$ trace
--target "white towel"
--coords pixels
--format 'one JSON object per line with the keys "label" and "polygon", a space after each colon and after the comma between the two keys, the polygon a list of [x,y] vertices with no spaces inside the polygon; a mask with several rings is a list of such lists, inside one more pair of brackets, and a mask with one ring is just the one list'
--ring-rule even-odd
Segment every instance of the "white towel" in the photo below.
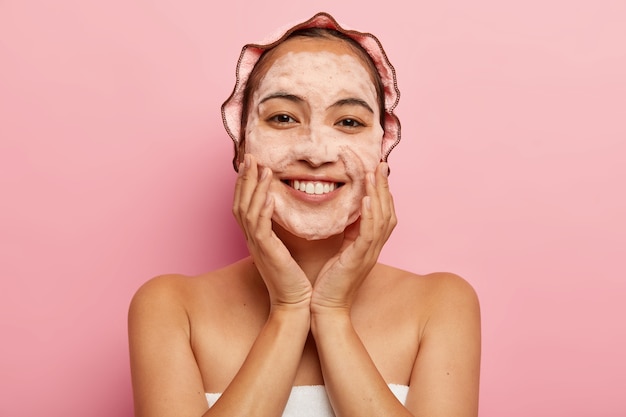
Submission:
{"label": "white towel", "polygon": [[[312,386],[293,386],[291,393],[283,413],[283,417],[335,417],[332,409],[325,389],[323,385],[314,385]],[[390,389],[402,404],[405,404],[408,391],[408,386],[393,384],[389,384]],[[207,393],[206,397],[210,408],[218,400],[221,394],[217,393]]]}

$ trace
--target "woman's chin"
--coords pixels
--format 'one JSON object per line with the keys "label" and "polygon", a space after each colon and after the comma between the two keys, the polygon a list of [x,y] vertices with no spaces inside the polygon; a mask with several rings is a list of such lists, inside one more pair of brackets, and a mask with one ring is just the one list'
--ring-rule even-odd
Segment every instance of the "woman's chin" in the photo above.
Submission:
{"label": "woman's chin", "polygon": [[310,241],[327,239],[343,233],[348,225],[352,224],[357,219],[359,214],[355,213],[342,219],[337,219],[330,223],[328,217],[315,219],[308,216],[305,218],[292,218],[295,216],[286,216],[288,217],[278,216],[276,212],[273,219],[280,227],[297,237]]}

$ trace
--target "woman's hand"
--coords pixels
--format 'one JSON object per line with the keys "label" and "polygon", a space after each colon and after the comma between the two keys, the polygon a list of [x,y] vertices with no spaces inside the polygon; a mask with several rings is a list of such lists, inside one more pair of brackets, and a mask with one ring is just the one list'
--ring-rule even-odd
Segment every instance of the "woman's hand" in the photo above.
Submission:
{"label": "woman's hand", "polygon": [[380,253],[383,247],[397,223],[394,206],[388,183],[388,165],[384,162],[379,164],[375,173],[368,173],[366,180],[366,195],[362,201],[360,218],[345,230],[343,243],[339,252],[327,262],[320,272],[316,281],[311,300],[311,313],[320,313],[338,311],[349,312],[356,292],[377,262]]}
{"label": "woman's hand", "polygon": [[243,162],[239,168],[239,175],[236,183],[233,207],[233,214],[244,233],[249,251],[259,272],[267,287],[270,298],[271,307],[309,307],[312,290],[311,285],[305,274],[292,257],[288,250],[272,229],[272,216],[274,208],[274,201],[268,192],[273,175],[270,168],[259,166],[252,155],[246,154]]}

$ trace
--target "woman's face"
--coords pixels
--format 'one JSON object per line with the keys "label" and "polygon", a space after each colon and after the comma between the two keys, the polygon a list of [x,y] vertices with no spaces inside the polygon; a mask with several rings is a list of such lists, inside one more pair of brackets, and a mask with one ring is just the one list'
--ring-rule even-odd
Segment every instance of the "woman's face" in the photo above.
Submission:
{"label": "woman's face", "polygon": [[295,235],[309,240],[326,238],[340,233],[360,215],[361,201],[365,194],[366,173],[373,172],[381,159],[381,144],[384,131],[380,124],[380,111],[373,79],[361,58],[343,41],[321,38],[294,38],[286,41],[275,49],[266,64],[268,69],[251,98],[248,120],[245,132],[245,151],[254,155],[260,165],[271,168],[274,174],[270,190],[275,202],[273,220]]}

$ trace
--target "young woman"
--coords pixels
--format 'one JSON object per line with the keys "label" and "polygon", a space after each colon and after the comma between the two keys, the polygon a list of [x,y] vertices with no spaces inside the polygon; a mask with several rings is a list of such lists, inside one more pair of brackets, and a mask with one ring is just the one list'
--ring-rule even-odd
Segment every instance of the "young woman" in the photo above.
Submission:
{"label": "young woman", "polygon": [[236,89],[223,106],[225,127],[235,142],[235,164],[238,174],[232,210],[246,238],[250,256],[220,270],[193,277],[167,275],[150,280],[134,295],[129,314],[130,352],[136,415],[153,417],[214,416],[477,416],[480,351],[480,323],[478,301],[472,288],[460,277],[444,272],[421,276],[378,263],[378,255],[397,223],[388,181],[387,155],[399,140],[399,122],[393,111],[398,99],[395,73],[375,36],[341,28],[329,14],[321,13],[293,27],[272,43],[245,46],[238,64]]}

